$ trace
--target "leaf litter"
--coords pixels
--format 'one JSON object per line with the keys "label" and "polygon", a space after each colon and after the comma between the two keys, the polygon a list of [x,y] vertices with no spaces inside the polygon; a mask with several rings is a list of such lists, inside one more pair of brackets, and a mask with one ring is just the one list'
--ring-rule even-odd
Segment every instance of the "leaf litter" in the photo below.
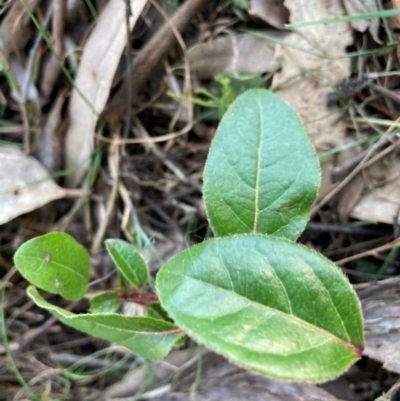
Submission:
{"label": "leaf litter", "polygon": [[[106,104],[114,77],[121,55],[126,43],[127,29],[125,21],[126,17],[126,8],[122,1],[112,0],[104,8],[96,25],[85,45],[82,54],[69,107],[70,123],[66,136],[65,144],[66,150],[66,168],[73,168],[79,166],[74,172],[68,176],[67,185],[71,187],[75,187],[80,184],[86,173],[94,147],[94,136],[96,123]],[[147,0],[132,1],[132,16],[129,20],[129,29],[132,29],[143,8],[146,4]]]}
{"label": "leaf litter", "polygon": [[[381,1],[369,0],[321,1],[313,2],[254,0],[229,4],[207,0],[188,0],[175,4],[166,1],[161,10],[149,2],[101,2],[55,1],[51,10],[48,3],[36,0],[7,2],[0,10],[0,155],[3,161],[0,165],[1,285],[7,287],[5,312],[8,334],[17,365],[32,388],[45,396],[63,399],[117,399],[145,392],[144,398],[221,400],[264,399],[373,400],[394,385],[399,373],[398,314],[398,231],[400,194],[397,139],[399,107],[398,17],[366,19],[285,29],[285,23],[299,23],[381,10]],[[125,349],[113,347],[62,327],[30,304],[23,292],[24,282],[12,271],[12,254],[23,241],[60,227],[92,251],[92,278],[96,283],[89,294],[115,287],[111,262],[105,255],[102,241],[106,238],[123,238],[141,248],[154,276],[161,264],[183,248],[208,236],[201,194],[202,167],[219,117],[231,101],[250,85],[271,87],[299,113],[321,159],[324,184],[314,209],[313,220],[300,240],[336,260],[356,285],[363,306],[366,329],[365,358],[342,377],[323,389],[312,385],[284,384],[249,374],[211,353],[174,351],[168,361],[150,369],[169,368],[145,388],[143,384],[151,374],[144,370],[145,364],[133,369],[138,360]],[[5,348],[0,348],[0,364],[6,373],[0,379],[7,400],[27,398],[25,392],[6,368]],[[59,305],[77,313],[88,310],[83,302]],[[129,39],[125,24],[127,11],[132,12]],[[133,384],[124,394],[110,391],[128,384]],[[399,8],[398,1],[386,2],[385,8]],[[31,17],[35,17],[42,30],[40,34]],[[67,368],[67,376],[60,375],[59,367]],[[201,380],[196,384],[195,376],[201,370]],[[132,375],[121,381],[120,377],[130,371]],[[42,374],[44,364],[52,374]],[[85,181],[86,191],[77,190]]]}
{"label": "leaf litter", "polygon": [[2,146],[0,149],[0,186],[1,190],[0,199],[0,224],[4,224],[21,215],[36,209],[54,200],[66,197],[67,191],[60,187],[50,178],[49,174],[43,166],[35,159],[22,153],[19,149]]}

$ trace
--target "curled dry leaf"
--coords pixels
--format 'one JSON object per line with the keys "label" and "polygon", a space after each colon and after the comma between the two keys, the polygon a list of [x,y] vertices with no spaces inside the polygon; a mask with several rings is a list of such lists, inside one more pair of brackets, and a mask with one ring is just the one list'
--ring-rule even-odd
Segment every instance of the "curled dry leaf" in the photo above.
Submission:
{"label": "curled dry leaf", "polygon": [[[399,161],[397,157],[392,160],[389,165],[387,156],[386,160],[379,162],[367,169],[364,175],[366,178],[366,183],[370,189],[362,197],[352,210],[350,216],[355,219],[372,221],[384,223],[392,225],[396,220],[399,225],[400,221],[400,216],[399,212],[400,206],[400,178]],[[384,185],[380,184],[385,181]]]}
{"label": "curled dry leaf", "polygon": [[396,220],[398,225],[400,223],[400,219],[398,214],[400,205],[400,181],[395,181],[380,188],[377,188],[363,196],[354,208],[350,214],[351,217],[360,220],[364,220],[392,224]]}
{"label": "curled dry leaf", "polygon": [[[24,7],[21,1],[15,1],[5,17],[1,22],[0,27],[0,52],[7,58],[11,53],[16,52],[19,54],[31,38],[30,18],[28,14],[25,12]],[[27,0],[25,5],[34,11],[40,0]]]}
{"label": "curled dry leaf", "polygon": [[[344,58],[346,47],[353,42],[350,24],[342,23],[322,24],[299,28],[285,38],[285,46],[277,46],[276,56],[282,67],[281,72],[274,75],[273,84],[276,94],[289,103],[299,114],[318,153],[342,145],[345,132],[345,125],[338,121],[338,116],[332,109],[327,107],[327,96],[331,92],[331,88],[348,77],[350,70],[350,59]],[[340,0],[309,0],[306,7],[300,2],[296,0],[285,0],[285,6],[290,10],[290,22],[297,23],[337,17],[345,15],[345,11]],[[321,198],[329,191],[331,162],[329,161],[322,164],[322,183],[319,194]]]}
{"label": "curled dry leaf", "polygon": [[49,174],[41,164],[34,158],[26,155],[19,150],[9,147],[1,146],[0,151],[0,224],[6,223],[18,216],[41,207],[51,201],[62,198],[66,195],[66,191],[57,185],[49,176]]}
{"label": "curled dry leaf", "polygon": [[366,339],[364,355],[377,360],[383,363],[383,368],[400,374],[400,305],[399,301],[400,297],[400,278],[396,277],[375,283],[360,284],[355,288],[361,300],[365,322],[365,331]]}
{"label": "curled dry leaf", "polygon": [[[378,8],[376,0],[344,0],[343,4],[347,11],[348,15],[362,14],[364,13],[377,12]],[[378,33],[380,24],[380,20],[378,18],[374,19],[366,19],[351,21],[351,24],[354,29],[360,32],[364,32],[368,29],[370,33],[374,40],[378,43],[382,43],[379,39]]]}
{"label": "curled dry leaf", "polygon": [[[74,188],[81,182],[87,171],[94,145],[94,131],[99,115],[103,110],[107,101],[114,76],[123,50],[126,44],[126,27],[125,20],[126,6],[124,1],[118,0],[111,0],[103,10],[95,27],[84,47],[77,74],[75,84],[79,91],[74,89],[72,93],[69,111],[71,123],[66,135],[66,156],[67,168],[75,169],[73,173],[67,177],[67,185]],[[131,30],[148,0],[131,0],[132,16],[129,21]]]}
{"label": "curled dry leaf", "polygon": [[275,47],[275,43],[269,40],[249,34],[244,34],[234,35],[232,34],[204,43],[193,46],[189,51],[189,60],[191,68],[197,75],[201,79],[209,79],[221,73],[245,71],[258,75],[267,72],[275,71],[279,65],[274,57]]}
{"label": "curled dry leaf", "polygon": [[251,0],[248,12],[249,14],[262,20],[274,27],[278,29],[284,29],[284,24],[288,22],[289,13],[288,9],[284,5],[284,0]]}

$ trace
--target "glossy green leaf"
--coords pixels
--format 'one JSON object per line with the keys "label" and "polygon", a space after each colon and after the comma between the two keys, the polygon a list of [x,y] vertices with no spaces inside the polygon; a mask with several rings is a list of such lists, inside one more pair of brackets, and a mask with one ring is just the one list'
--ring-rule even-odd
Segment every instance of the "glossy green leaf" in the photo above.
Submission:
{"label": "glossy green leaf", "polygon": [[93,313],[114,313],[118,310],[121,305],[121,301],[116,291],[109,291],[105,292],[102,292],[92,297],[89,302],[90,304],[90,311]]}
{"label": "glossy green leaf", "polygon": [[165,320],[171,322],[172,322],[172,320],[168,315],[166,311],[162,308],[159,302],[152,302],[148,304],[147,305],[147,316]]}
{"label": "glossy green leaf", "polygon": [[88,288],[88,284],[90,269],[90,258],[88,253],[85,248],[76,242],[73,237],[65,233],[59,232],[55,232],[34,238],[24,243],[17,251],[14,256],[14,262],[16,267],[23,277],[32,284],[51,293],[60,295],[66,299],[71,300],[76,300],[82,298],[85,294]]}
{"label": "glossy green leaf", "polygon": [[359,301],[347,279],[336,266],[324,257],[304,247],[287,240],[259,235],[248,234],[208,240],[181,253],[171,260],[162,268],[157,277],[157,286],[161,303],[176,323],[197,340],[243,367],[265,375],[283,380],[319,382],[331,379],[346,370],[361,354],[363,346],[363,325]]}
{"label": "glossy green leaf", "polygon": [[119,271],[128,282],[135,288],[141,288],[147,283],[148,277],[148,271],[146,263],[140,253],[132,245],[125,241],[118,239],[109,239],[105,241],[107,250]]}
{"label": "glossy green leaf", "polygon": [[295,240],[303,230],[309,218],[310,206],[315,199],[320,180],[319,164],[314,150],[301,122],[295,112],[277,96],[265,90],[250,90],[239,96],[224,115],[210,148],[204,174],[204,201],[210,225],[217,236],[225,236],[243,233],[255,233],[270,234]]}
{"label": "glossy green leaf", "polygon": [[27,293],[38,306],[47,310],[60,321],[69,326],[93,336],[124,346],[146,358],[153,360],[164,358],[181,335],[173,333],[177,328],[173,324],[160,320],[147,317],[134,317],[117,314],[76,314],[55,306],[49,303],[40,295],[35,287],[29,286]]}

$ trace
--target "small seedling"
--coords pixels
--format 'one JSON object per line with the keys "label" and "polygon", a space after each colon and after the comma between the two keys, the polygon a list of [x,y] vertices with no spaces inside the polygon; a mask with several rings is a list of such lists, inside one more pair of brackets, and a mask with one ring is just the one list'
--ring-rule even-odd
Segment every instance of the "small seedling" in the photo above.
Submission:
{"label": "small seedling", "polygon": [[[163,359],[184,333],[247,369],[281,380],[320,382],[332,379],[350,367],[362,354],[364,340],[362,315],[358,299],[347,279],[335,265],[323,256],[295,242],[307,224],[311,204],[315,200],[320,180],[319,165],[313,148],[299,119],[293,110],[275,95],[265,90],[250,90],[239,96],[224,115],[211,146],[204,173],[204,201],[209,222],[216,237],[205,241],[180,253],[165,264],[156,277],[156,294],[144,291],[149,279],[146,263],[133,246],[121,240],[106,240],[106,247],[121,277],[121,288],[97,296],[91,303],[92,314],[74,314],[49,303],[38,293],[37,287],[71,300],[78,299],[86,293],[89,274],[89,257],[86,251],[65,233],[52,233],[30,240],[19,248],[15,256],[15,265],[24,277],[34,285],[28,288],[28,295],[41,307],[46,309],[64,323],[89,334],[123,345],[148,359]],[[120,299],[129,299],[143,306],[148,316],[124,316],[116,313]]]}

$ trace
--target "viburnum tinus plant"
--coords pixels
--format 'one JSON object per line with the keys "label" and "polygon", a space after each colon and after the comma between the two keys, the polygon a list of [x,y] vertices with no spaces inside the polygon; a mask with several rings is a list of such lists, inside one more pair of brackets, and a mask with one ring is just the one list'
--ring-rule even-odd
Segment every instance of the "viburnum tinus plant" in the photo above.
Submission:
{"label": "viburnum tinus plant", "polygon": [[[185,250],[167,262],[158,273],[156,279],[156,293],[150,293],[147,286],[149,277],[145,261],[133,246],[121,239],[109,239],[104,243],[120,275],[122,287],[91,297],[91,314],[75,314],[51,304],[42,297],[36,287],[73,301],[85,296],[88,289],[90,265],[88,252],[66,233],[51,233],[28,241],[19,248],[14,259],[17,269],[33,285],[28,288],[28,294],[38,306],[46,309],[63,323],[94,336],[122,345],[148,359],[163,359],[182,335],[187,335],[241,366],[267,376],[284,380],[314,382],[326,381],[345,371],[361,356],[363,347],[363,322],[359,301],[347,279],[337,267],[322,255],[295,242],[307,224],[311,204],[315,200],[320,180],[320,172],[317,157],[301,122],[293,110],[275,95],[265,90],[249,90],[237,98],[223,117],[211,146],[204,172],[204,201],[209,222],[215,237]],[[117,313],[121,296],[126,298],[128,284],[130,299],[145,306],[147,316],[125,316]]]}

